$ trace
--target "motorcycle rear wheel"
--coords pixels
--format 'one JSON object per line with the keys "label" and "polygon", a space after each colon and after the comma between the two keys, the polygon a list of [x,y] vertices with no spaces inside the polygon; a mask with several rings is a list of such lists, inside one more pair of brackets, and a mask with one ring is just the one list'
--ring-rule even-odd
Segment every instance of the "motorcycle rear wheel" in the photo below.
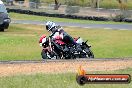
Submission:
{"label": "motorcycle rear wheel", "polygon": [[88,48],[85,49],[86,55],[86,57],[89,58],[94,58],[94,55],[92,51]]}

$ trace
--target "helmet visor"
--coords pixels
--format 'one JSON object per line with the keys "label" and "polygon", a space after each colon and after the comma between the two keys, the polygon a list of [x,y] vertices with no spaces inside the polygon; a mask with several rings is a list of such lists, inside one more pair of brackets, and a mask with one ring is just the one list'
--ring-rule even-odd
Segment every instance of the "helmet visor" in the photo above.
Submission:
{"label": "helmet visor", "polygon": [[51,31],[52,29],[52,28],[46,25],[46,30]]}
{"label": "helmet visor", "polygon": [[46,30],[49,30],[49,28],[46,24]]}

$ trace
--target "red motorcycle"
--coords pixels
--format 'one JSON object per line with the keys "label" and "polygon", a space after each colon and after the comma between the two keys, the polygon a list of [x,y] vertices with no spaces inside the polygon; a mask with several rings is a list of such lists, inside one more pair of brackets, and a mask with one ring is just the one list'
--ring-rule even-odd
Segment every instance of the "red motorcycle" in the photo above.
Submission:
{"label": "red motorcycle", "polygon": [[[58,39],[54,39],[56,40],[52,39],[52,38],[50,35],[47,39],[46,37],[46,41],[42,44],[43,48],[41,54],[42,58],[45,59],[69,59],[84,58],[94,58],[94,54],[93,53],[90,49],[91,46],[87,44],[87,41],[84,42],[82,39],[83,38],[78,37],[80,38],[74,38],[74,41],[78,44],[76,45],[79,45],[77,46],[73,45],[69,45],[65,44],[62,40]],[[78,52],[78,46],[82,47],[80,48],[82,49],[81,53],[79,50]]]}

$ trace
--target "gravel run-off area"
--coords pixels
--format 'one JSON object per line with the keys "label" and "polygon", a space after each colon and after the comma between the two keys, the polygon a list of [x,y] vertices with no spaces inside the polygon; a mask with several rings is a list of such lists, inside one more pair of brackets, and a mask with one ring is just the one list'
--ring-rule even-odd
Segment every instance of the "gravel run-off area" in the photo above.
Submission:
{"label": "gravel run-off area", "polygon": [[127,59],[125,60],[101,60],[95,61],[97,60],[93,61],[92,60],[90,61],[69,61],[61,62],[57,62],[51,61],[53,62],[48,62],[32,63],[12,63],[0,64],[0,74],[1,78],[3,76],[9,76],[23,74],[27,74],[44,73],[49,73],[47,74],[52,73],[50,74],[59,73],[63,73],[72,72],[76,73],[78,70],[79,66],[83,66],[81,67],[87,71],[108,71],[121,69],[130,68],[132,67],[132,59]]}

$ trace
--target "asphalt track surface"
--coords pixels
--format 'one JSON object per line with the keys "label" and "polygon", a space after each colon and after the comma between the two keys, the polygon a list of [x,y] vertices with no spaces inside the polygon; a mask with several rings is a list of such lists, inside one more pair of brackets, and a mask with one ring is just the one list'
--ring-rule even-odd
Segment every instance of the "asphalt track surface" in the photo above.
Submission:
{"label": "asphalt track surface", "polygon": [[56,62],[54,63],[61,62],[74,62],[72,63],[77,62],[84,62],[97,61],[127,61],[132,60],[131,58],[108,58],[110,59],[106,58],[97,58],[99,59],[95,58],[81,58],[79,59],[66,59],[68,60],[64,59],[58,59],[50,60],[52,59],[47,59],[43,60],[45,59],[41,60],[21,60],[7,61],[0,61],[0,64],[20,64],[24,63],[22,64],[33,63],[45,63]]}
{"label": "asphalt track surface", "polygon": [[[100,29],[98,28],[108,29],[121,30],[132,30],[132,24],[87,24],[83,23],[85,24],[81,23],[74,23],[68,22],[70,23],[66,22],[55,22],[59,25],[64,26],[75,27],[88,28],[96,28]],[[32,24],[41,25],[45,25],[45,22],[41,21],[37,21],[25,20],[12,20],[12,22],[10,23],[17,24]]]}

